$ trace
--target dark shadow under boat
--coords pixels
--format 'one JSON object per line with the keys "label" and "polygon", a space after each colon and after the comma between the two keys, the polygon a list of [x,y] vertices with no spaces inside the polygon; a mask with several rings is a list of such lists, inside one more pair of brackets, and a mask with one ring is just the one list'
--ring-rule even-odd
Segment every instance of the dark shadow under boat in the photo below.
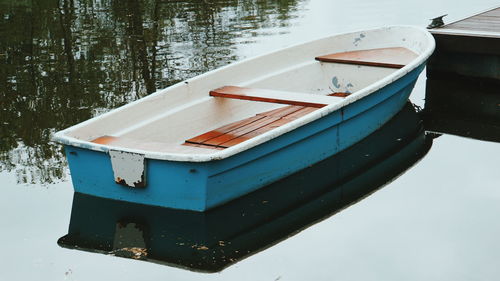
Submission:
{"label": "dark shadow under boat", "polygon": [[109,254],[205,272],[217,272],[242,259],[271,246],[293,235],[307,227],[338,212],[374,192],[408,169],[426,154],[432,144],[432,138],[425,133],[422,122],[412,104],[408,103],[405,108],[379,130],[352,147],[332,157],[278,182],[204,213],[183,211],[104,199],[75,193],[68,234],[58,240],[60,246],[73,249]]}

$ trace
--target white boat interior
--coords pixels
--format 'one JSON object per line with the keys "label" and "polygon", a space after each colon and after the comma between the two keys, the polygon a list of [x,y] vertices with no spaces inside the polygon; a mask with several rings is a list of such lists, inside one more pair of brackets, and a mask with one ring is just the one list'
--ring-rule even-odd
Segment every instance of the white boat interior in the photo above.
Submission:
{"label": "white boat interior", "polygon": [[[111,147],[118,148],[128,151],[145,151],[167,154],[198,155],[215,154],[228,146],[185,143],[190,139],[236,122],[243,122],[260,114],[280,108],[294,107],[308,108],[292,118],[282,119],[274,128],[260,132],[260,138],[270,139],[287,131],[275,129],[282,126],[289,130],[307,123],[360,98],[400,77],[422,63],[433,49],[425,31],[412,27],[389,27],[328,37],[229,65],[174,85],[149,96],[57,133],[54,139],[64,143],[102,151]],[[251,147],[253,139],[251,133],[246,141],[236,143],[240,150]]]}

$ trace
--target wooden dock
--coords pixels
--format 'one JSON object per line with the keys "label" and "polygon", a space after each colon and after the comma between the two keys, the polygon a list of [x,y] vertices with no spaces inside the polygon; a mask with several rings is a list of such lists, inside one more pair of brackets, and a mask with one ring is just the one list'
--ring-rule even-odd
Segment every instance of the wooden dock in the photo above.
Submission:
{"label": "wooden dock", "polygon": [[476,77],[496,80],[500,81],[500,7],[475,15],[431,30],[430,31],[436,39],[436,49],[428,64],[427,76],[440,75],[444,72],[470,77]]}
{"label": "wooden dock", "polygon": [[457,135],[490,141],[500,142],[500,7],[498,7],[443,26],[429,30],[436,39],[436,48],[434,54],[429,58],[427,69],[426,96],[424,115],[427,130],[442,133]]}
{"label": "wooden dock", "polygon": [[442,27],[431,30],[432,34],[468,35],[475,36],[493,37],[500,38],[500,7],[499,7],[469,17],[446,25]]}

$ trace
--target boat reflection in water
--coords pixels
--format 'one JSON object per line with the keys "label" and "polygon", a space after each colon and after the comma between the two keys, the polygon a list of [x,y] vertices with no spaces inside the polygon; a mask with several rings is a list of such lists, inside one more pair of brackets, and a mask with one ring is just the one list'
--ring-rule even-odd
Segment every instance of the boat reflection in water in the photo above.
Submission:
{"label": "boat reflection in water", "polygon": [[365,197],[383,186],[405,171],[425,155],[432,145],[432,138],[425,133],[422,122],[412,104],[408,103],[401,112],[379,130],[347,150],[291,176],[248,195],[204,213],[169,209],[116,201],[75,193],[68,234],[57,241],[60,246],[68,248],[114,255],[206,272],[216,272],[238,261],[287,238],[310,225],[335,213]]}

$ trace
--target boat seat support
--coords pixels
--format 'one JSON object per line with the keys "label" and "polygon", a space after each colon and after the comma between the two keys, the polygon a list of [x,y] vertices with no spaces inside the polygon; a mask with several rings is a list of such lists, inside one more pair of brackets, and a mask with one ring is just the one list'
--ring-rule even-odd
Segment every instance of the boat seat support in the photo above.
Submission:
{"label": "boat seat support", "polygon": [[273,90],[265,89],[246,88],[234,86],[225,86],[220,88],[210,91],[210,95],[216,97],[228,98],[246,100],[265,102],[284,104],[320,108],[332,104],[338,103],[340,100],[336,97],[331,97],[322,95]]}

